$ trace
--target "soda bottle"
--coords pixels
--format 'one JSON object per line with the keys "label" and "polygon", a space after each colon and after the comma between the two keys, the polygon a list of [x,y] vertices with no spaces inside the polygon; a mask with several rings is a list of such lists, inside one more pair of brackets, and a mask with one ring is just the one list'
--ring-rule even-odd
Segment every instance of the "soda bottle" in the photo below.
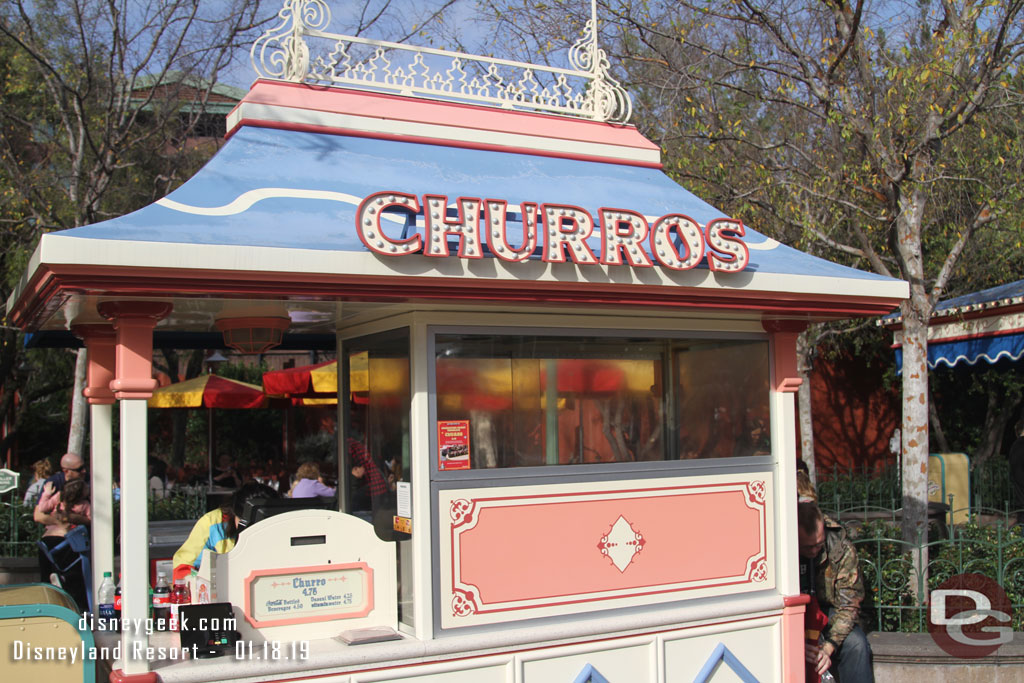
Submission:
{"label": "soda bottle", "polygon": [[116,617],[114,604],[116,588],[112,579],[112,572],[107,571],[103,573],[103,578],[97,592],[97,597],[98,611],[102,626],[100,630],[114,630],[114,620]]}
{"label": "soda bottle", "polygon": [[121,631],[122,603],[122,592],[120,580],[121,576],[119,572],[119,578],[114,595],[114,603],[113,607],[114,611],[114,615],[116,622],[115,630]]}
{"label": "soda bottle", "polygon": [[184,578],[179,578],[174,580],[174,584],[170,596],[170,629],[174,631],[180,630],[180,606],[191,604],[190,592]]}
{"label": "soda bottle", "polygon": [[152,600],[152,615],[154,627],[158,630],[163,630],[167,629],[170,615],[170,588],[168,584],[166,576],[162,571],[157,574],[157,582],[153,589]]}

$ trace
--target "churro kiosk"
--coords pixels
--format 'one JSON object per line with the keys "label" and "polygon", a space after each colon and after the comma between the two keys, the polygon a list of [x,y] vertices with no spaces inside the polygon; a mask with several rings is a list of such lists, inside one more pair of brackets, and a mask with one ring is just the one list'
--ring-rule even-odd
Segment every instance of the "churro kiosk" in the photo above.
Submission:
{"label": "churro kiosk", "polygon": [[[228,346],[253,351],[302,338],[331,338],[338,356],[340,510],[286,512],[250,526],[230,553],[206,557],[198,578],[210,602],[231,604],[242,647],[215,659],[169,657],[159,634],[126,628],[114,677],[123,681],[407,681],[532,683],[603,681],[793,681],[803,676],[803,606],[797,583],[795,444],[796,337],[809,322],[888,313],[907,295],[907,283],[838,265],[794,250],[728,217],[676,184],[661,170],[660,149],[628,124],[629,98],[610,77],[592,30],[569,56],[571,70],[543,67],[329,34],[322,2],[288,0],[278,26],[252,50],[261,77],[230,116],[227,144],[194,178],[151,206],[117,219],[44,235],[9,305],[9,320],[40,338],[76,335],[88,350],[93,492],[108,490],[112,458],[120,457],[124,619],[146,617],[148,563],[128,548],[146,547],[146,399],[156,386],[151,367],[153,345]],[[114,551],[109,500],[95,497],[95,570],[110,570]],[[115,405],[120,417],[119,454],[112,453],[111,424]],[[352,494],[357,476],[365,488],[361,512]],[[391,640],[371,642],[377,630],[395,632]]]}

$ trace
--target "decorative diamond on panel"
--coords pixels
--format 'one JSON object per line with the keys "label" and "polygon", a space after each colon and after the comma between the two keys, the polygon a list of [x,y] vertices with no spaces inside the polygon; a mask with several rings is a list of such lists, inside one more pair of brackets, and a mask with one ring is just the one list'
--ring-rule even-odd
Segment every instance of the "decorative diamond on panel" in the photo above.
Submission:
{"label": "decorative diamond on panel", "polygon": [[637,531],[633,527],[621,514],[606,534],[600,540],[597,546],[601,553],[609,558],[620,572],[624,572],[634,558],[643,548],[646,542],[642,535]]}

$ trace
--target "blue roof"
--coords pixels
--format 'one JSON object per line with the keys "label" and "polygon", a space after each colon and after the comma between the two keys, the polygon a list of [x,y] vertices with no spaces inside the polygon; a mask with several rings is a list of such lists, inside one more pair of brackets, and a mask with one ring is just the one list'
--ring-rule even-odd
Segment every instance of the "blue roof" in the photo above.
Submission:
{"label": "blue roof", "polygon": [[1003,301],[1009,299],[1024,297],[1024,280],[1016,281],[942,301],[937,304],[935,312],[940,313],[957,309],[962,307]]}
{"label": "blue roof", "polygon": [[[368,252],[356,234],[353,220],[359,202],[366,196],[382,191],[446,194],[450,204],[461,196],[508,200],[509,210],[518,212],[519,202],[555,203],[580,206],[596,216],[599,206],[633,210],[649,217],[681,212],[702,224],[725,215],[678,185],[660,170],[635,166],[517,153],[245,126],[241,128],[197,175],[157,204],[118,218],[61,232],[70,237],[193,244],[250,246]],[[792,249],[748,228],[745,240],[751,251],[747,271],[836,277],[844,279],[894,281],[887,277],[842,266]],[[591,237],[595,251],[599,250],[599,237]]]}

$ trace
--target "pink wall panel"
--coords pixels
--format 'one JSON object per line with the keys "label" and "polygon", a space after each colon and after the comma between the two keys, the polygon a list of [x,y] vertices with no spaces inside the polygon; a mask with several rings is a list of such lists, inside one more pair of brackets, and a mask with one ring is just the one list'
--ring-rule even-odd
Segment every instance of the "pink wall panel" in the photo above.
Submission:
{"label": "pink wall panel", "polygon": [[611,491],[599,493],[459,499],[451,502],[452,566],[448,569],[457,596],[455,610],[484,613],[491,609],[502,610],[565,603],[708,586],[763,581],[767,551],[764,482],[744,484],[676,487],[644,491]]}

